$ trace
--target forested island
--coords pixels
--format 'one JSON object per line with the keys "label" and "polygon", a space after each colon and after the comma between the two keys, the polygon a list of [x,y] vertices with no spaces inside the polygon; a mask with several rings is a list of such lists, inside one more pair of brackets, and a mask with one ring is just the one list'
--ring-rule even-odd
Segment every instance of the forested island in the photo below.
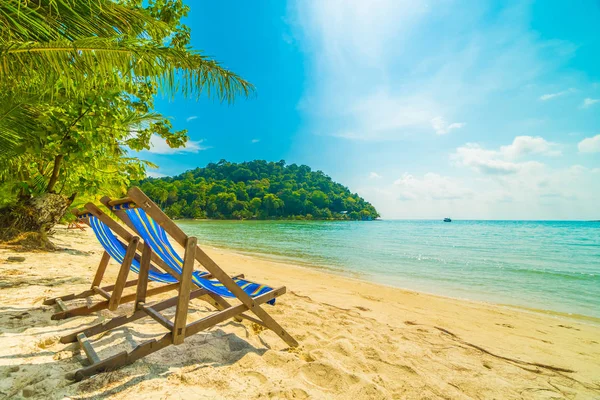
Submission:
{"label": "forested island", "polygon": [[197,168],[174,177],[148,178],[138,183],[143,191],[166,211],[171,218],[251,219],[278,219],[369,220],[379,217],[377,210],[368,202],[356,194],[351,193],[347,187],[335,182],[321,171],[313,171],[306,165],[286,165],[285,161],[269,162],[261,160],[239,163],[233,163],[222,160],[217,163],[210,163],[204,168]]}

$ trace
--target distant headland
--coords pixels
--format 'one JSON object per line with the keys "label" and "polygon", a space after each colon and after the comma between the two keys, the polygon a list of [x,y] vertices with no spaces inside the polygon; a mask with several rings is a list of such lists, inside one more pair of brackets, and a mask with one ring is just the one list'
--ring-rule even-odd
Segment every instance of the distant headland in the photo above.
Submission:
{"label": "distant headland", "polygon": [[285,161],[271,162],[261,160],[239,163],[232,163],[222,159],[217,163],[209,163],[205,168],[195,168],[175,177],[148,178],[138,183],[143,191],[165,210],[171,218],[251,219],[346,220],[372,220],[378,218],[379,214],[373,205],[341,184],[335,182],[321,171],[313,171],[309,166],[296,164],[286,165]]}

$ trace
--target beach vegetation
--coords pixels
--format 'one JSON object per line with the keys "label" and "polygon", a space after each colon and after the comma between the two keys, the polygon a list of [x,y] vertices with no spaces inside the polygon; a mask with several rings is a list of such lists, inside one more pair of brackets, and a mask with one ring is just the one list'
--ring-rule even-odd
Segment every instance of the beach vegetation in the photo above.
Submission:
{"label": "beach vegetation", "polygon": [[[231,103],[238,95],[247,96],[253,92],[253,85],[190,46],[190,29],[181,22],[190,9],[180,0],[85,0],[8,0],[0,3],[0,200],[4,206],[0,212],[4,233],[11,237],[21,231],[50,229],[75,198],[94,197],[100,193],[122,194],[132,180],[144,178],[149,163],[137,157],[136,151],[149,149],[152,136],[163,138],[170,147],[183,147],[188,139],[186,130],[174,130],[169,120],[153,110],[156,95],[173,96],[176,92],[191,99],[205,95]],[[35,210],[35,206],[55,209]],[[43,221],[35,216],[48,215]],[[23,220],[23,213],[32,217]]]}

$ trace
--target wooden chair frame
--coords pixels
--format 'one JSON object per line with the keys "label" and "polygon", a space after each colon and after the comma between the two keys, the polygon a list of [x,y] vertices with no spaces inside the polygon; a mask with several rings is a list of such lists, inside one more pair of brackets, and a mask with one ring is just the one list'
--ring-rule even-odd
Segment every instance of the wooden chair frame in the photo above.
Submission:
{"label": "wooden chair frame", "polygon": [[[69,294],[44,300],[44,305],[57,305],[60,311],[52,315],[51,320],[57,320],[86,315],[106,309],[113,311],[121,304],[132,302],[136,299],[135,293],[123,295],[123,289],[137,285],[139,279],[127,280],[133,258],[141,259],[145,247],[140,241],[139,237],[134,235],[102,211],[92,203],[87,203],[82,211],[73,208],[72,213],[78,217],[89,213],[97,218],[127,243],[127,249],[123,263],[121,263],[115,283],[107,286],[100,287],[107,267],[111,257],[108,253],[104,251],[90,288],[77,294]],[[73,308],[68,308],[64,301],[91,297],[98,294],[105,299],[92,305]],[[154,254],[149,253],[152,263],[160,268],[161,272],[167,272],[178,279],[180,274],[169,267],[164,261]],[[179,283],[173,283],[147,289],[146,296],[156,295],[177,289]],[[84,223],[90,227],[89,218],[85,217],[80,219]],[[157,267],[151,266],[155,271]]]}
{"label": "wooden chair frame", "polygon": [[[69,294],[44,300],[44,305],[57,305],[60,311],[52,315],[51,320],[57,320],[64,319],[76,316],[87,315],[105,309],[116,310],[121,301],[126,302],[134,300],[129,296],[122,297],[124,288],[136,285],[138,280],[127,281],[129,269],[138,249],[142,248],[139,237],[135,236],[124,230],[126,234],[120,234],[121,238],[127,243],[127,250],[123,261],[119,269],[119,273],[115,283],[108,286],[100,287],[107,267],[110,261],[111,257],[108,252],[104,251],[93,280],[90,289],[81,292],[76,294]],[[95,295],[99,295],[105,299],[90,306],[85,306],[69,309],[64,302],[69,300],[87,298]],[[103,214],[102,212],[96,213],[94,209],[86,209],[83,212],[73,208],[72,213],[78,217],[90,213],[94,215],[105,222],[101,216],[109,219],[118,226],[116,222]],[[86,217],[79,219],[89,226],[89,219]]]}
{"label": "wooden chair frame", "polygon": [[[153,202],[139,189],[139,188],[133,187],[128,192],[128,198],[114,200],[106,197],[101,200],[108,208],[125,203],[135,203],[137,207],[142,209],[178,243],[184,248],[182,273],[178,275],[179,283],[177,283],[178,295],[151,305],[145,303],[150,291],[147,289],[150,260],[153,253],[149,245],[144,244],[142,254],[135,298],[135,311],[131,315],[114,318],[105,322],[62,337],[60,342],[67,343],[79,341],[91,364],[71,374],[70,378],[79,380],[97,373],[116,369],[133,362],[138,359],[172,344],[177,345],[182,344],[185,338],[232,318],[239,321],[245,319],[272,330],[291,347],[299,346],[297,341],[263,309],[260,305],[286,293],[286,287],[280,287],[253,298],[241,289],[198,245],[196,237],[189,237]],[[161,337],[142,343],[129,352],[122,352],[101,361],[87,338],[107,331],[149,315],[169,331]],[[199,262],[209,273],[212,277],[220,281],[242,304],[232,305],[223,297],[199,287],[191,280],[195,261]],[[207,301],[216,308],[216,312],[197,321],[187,324],[189,301],[196,298]],[[124,211],[114,209],[115,214],[135,231],[134,227]],[[176,306],[175,316],[173,322],[163,315],[159,311]],[[255,317],[245,314],[250,311]]]}

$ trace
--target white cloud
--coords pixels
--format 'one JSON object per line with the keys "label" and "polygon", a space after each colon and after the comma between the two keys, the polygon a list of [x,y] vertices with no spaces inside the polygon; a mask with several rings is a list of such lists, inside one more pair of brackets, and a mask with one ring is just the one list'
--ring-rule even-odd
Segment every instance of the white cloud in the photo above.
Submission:
{"label": "white cloud", "polygon": [[536,161],[515,162],[514,161],[527,155],[535,155],[556,156],[562,154],[555,148],[559,145],[547,141],[541,137],[521,136],[516,136],[511,145],[501,146],[499,150],[488,150],[475,143],[468,143],[457,148],[450,158],[459,166],[465,166],[483,174],[494,175],[501,175],[514,174],[522,171],[539,169],[543,164]]}
{"label": "white cloud", "polygon": [[157,135],[153,134],[150,141],[150,149],[148,152],[156,154],[168,154],[191,153],[197,153],[204,150],[211,148],[210,146],[202,146],[203,140],[197,141],[188,140],[184,147],[176,148],[172,148],[168,145],[164,139]]}
{"label": "white cloud", "polygon": [[482,148],[479,144],[473,143],[469,143],[456,149],[455,153],[451,155],[451,160],[455,161],[457,165],[468,167],[478,172],[485,174],[512,174],[517,172],[524,167],[527,163],[517,163],[504,160],[499,152]]}
{"label": "white cloud", "polygon": [[375,172],[370,172],[369,177],[369,179],[382,179],[382,176]]}
{"label": "white cloud", "polygon": [[579,152],[586,153],[600,153],[600,134],[593,137],[583,139],[580,143],[579,141],[578,148]]}
{"label": "white cloud", "polygon": [[191,116],[187,118],[186,121],[189,122],[198,118],[198,116]]}
{"label": "white cloud", "polygon": [[586,98],[585,98],[581,106],[583,108],[588,108],[597,103],[600,102],[600,99]]}
{"label": "white cloud", "polygon": [[550,156],[556,156],[561,155],[560,150],[557,150],[557,144],[547,141],[541,137],[521,136],[516,136],[511,145],[501,146],[500,151],[502,154],[509,158],[515,159],[530,154],[540,154]]}
{"label": "white cloud", "polygon": [[575,89],[571,88],[570,89],[559,92],[541,95],[539,99],[543,101],[547,101],[559,97],[563,96],[569,93],[571,93],[575,91]]}
{"label": "white cloud", "polygon": [[600,168],[590,169],[577,164],[566,168],[551,168],[540,164],[532,168],[523,168],[512,174],[498,175],[477,175],[468,178],[462,177],[446,176],[431,172],[418,176],[405,173],[391,185],[382,185],[372,181],[372,186],[359,188],[358,192],[374,204],[384,218],[427,218],[440,219],[447,216],[458,219],[597,219],[597,199],[600,195]]}
{"label": "white cloud", "polygon": [[466,125],[465,123],[458,123],[456,122],[448,124],[443,118],[438,116],[431,120],[431,124],[437,135],[443,135],[448,133],[452,130],[456,129],[460,129]]}
{"label": "white cloud", "polygon": [[260,142],[260,139],[256,138],[254,139],[253,140],[252,138],[251,143],[256,143]]}

